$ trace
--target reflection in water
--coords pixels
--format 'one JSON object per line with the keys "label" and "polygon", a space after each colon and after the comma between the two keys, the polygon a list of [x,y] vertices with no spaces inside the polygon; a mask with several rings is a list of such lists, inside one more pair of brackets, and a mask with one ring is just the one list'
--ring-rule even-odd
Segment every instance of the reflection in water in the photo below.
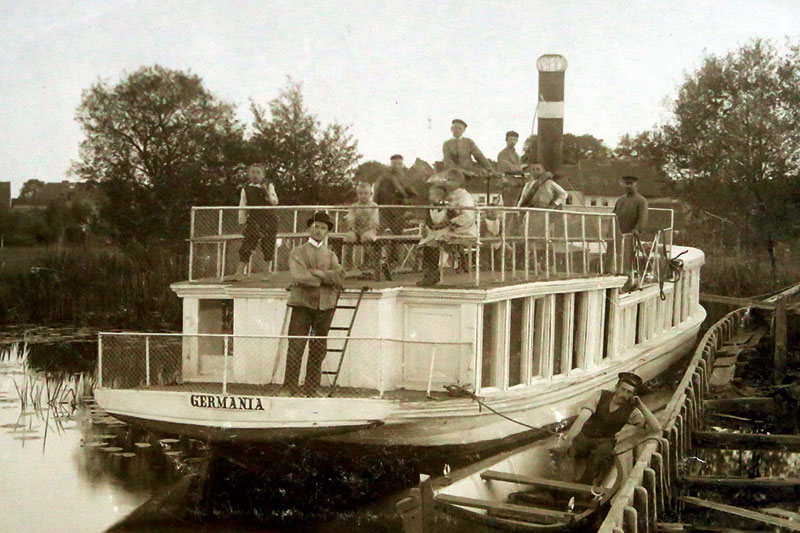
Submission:
{"label": "reflection in water", "polygon": [[0,485],[0,531],[102,531],[128,514],[157,491],[175,482],[202,462],[207,454],[204,444],[194,441],[158,440],[155,436],[132,428],[104,414],[91,400],[93,360],[85,356],[88,343],[70,349],[60,342],[48,345],[13,346],[0,353]]}

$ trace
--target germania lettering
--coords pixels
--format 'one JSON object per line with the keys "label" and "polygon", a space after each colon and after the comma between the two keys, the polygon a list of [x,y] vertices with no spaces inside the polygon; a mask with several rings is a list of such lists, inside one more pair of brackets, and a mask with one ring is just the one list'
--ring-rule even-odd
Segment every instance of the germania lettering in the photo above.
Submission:
{"label": "germania lettering", "polygon": [[254,397],[226,396],[203,394],[195,394],[190,397],[191,405],[195,407],[216,409],[239,410],[252,410],[261,411],[265,410],[260,398]]}

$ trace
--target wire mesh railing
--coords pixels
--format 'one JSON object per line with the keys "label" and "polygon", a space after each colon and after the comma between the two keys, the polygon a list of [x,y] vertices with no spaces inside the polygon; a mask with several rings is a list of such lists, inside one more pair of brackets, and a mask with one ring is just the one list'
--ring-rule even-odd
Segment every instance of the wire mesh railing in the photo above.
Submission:
{"label": "wire mesh railing", "polygon": [[[372,205],[244,207],[196,207],[192,209],[189,280],[273,278],[276,282],[288,281],[290,251],[308,240],[307,221],[316,211],[326,210],[333,222],[326,244],[336,253],[348,276],[377,281],[399,275],[413,273],[440,279],[448,273],[447,284],[479,285],[483,282],[506,282],[625,273],[623,238],[613,213],[584,209],[556,210],[494,206],[456,207],[443,204],[434,206],[378,206]],[[672,242],[672,210],[652,209],[648,228],[659,235],[661,245]]]}
{"label": "wire mesh railing", "polygon": [[[474,345],[468,342],[447,342],[358,337],[331,334],[327,336],[254,336],[218,334],[100,333],[99,339],[98,386],[108,389],[122,389],[272,396],[381,398],[387,396],[402,399],[423,399],[431,395],[445,394],[445,384],[473,385],[474,373],[471,369],[474,359]],[[346,339],[346,351],[342,351]]]}

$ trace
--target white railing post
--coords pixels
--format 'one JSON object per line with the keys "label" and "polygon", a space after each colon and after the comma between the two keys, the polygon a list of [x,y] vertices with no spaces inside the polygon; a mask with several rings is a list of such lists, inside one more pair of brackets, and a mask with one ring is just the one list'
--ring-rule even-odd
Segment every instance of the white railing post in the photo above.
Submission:
{"label": "white railing post", "polygon": [[223,395],[227,394],[227,384],[228,362],[229,336],[225,335],[223,339],[224,350],[223,351],[223,374],[222,393]]}
{"label": "white railing post", "polygon": [[[581,237],[583,254],[582,255],[583,269],[583,274],[588,274],[588,254],[586,236],[586,223],[585,214],[581,214]],[[603,244],[598,243],[600,247]]]}
{"label": "white railing post", "polygon": [[426,392],[426,397],[430,397],[431,392],[433,372],[437,350],[436,344],[434,345],[431,352],[431,359],[429,367],[429,373]]}
{"label": "white railing post", "polygon": [[569,216],[567,212],[563,213],[564,233],[565,255],[565,264],[567,276],[570,277],[571,275],[571,260],[569,246],[569,242],[568,219]]}
{"label": "white railing post", "polygon": [[550,243],[549,220],[549,211],[545,211],[545,253],[546,257],[545,266],[545,272],[546,278],[550,279]]}
{"label": "white railing post", "polygon": [[505,259],[506,255],[506,248],[507,244],[506,237],[506,232],[505,217],[501,222],[501,281],[505,281],[506,263]]}
{"label": "white railing post", "polygon": [[525,241],[524,245],[525,261],[525,279],[528,280],[529,278],[530,263],[529,236],[529,215],[531,214],[527,211],[523,214],[525,215],[524,226],[524,231]]}
{"label": "white railing post", "polygon": [[146,385],[149,386],[151,385],[150,357],[150,337],[146,335],[145,340],[145,353],[146,375]]}
{"label": "white railing post", "polygon": [[195,230],[195,215],[196,211],[194,205],[190,211],[190,230],[189,249],[189,276],[188,274],[189,281],[193,281],[193,257]]}
{"label": "white railing post", "polygon": [[98,387],[103,387],[103,343],[102,334],[98,333]]}
{"label": "white railing post", "polygon": [[[476,213],[476,222],[479,234],[477,239],[476,248],[476,254],[475,283],[476,287],[480,285],[480,271],[481,247],[480,238],[481,216],[481,210],[477,208]],[[503,227],[503,233],[505,230]]]}

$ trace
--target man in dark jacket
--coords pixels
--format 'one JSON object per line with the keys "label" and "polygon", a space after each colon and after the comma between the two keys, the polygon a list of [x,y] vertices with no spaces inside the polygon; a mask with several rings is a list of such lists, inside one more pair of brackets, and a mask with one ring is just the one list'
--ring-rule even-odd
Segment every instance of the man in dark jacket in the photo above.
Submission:
{"label": "man in dark jacket", "polygon": [[[332,321],[340,288],[344,277],[344,271],[336,256],[325,244],[325,238],[335,225],[326,212],[316,212],[307,222],[309,237],[307,242],[301,246],[293,248],[289,256],[289,266],[292,282],[287,305],[292,308],[288,332],[288,336],[307,336],[326,337]],[[316,388],[320,386],[322,365],[327,353],[327,343],[325,338],[310,340],[306,375],[303,390],[308,395],[315,395]],[[303,355],[308,338],[289,339],[284,384],[293,395],[300,392],[299,381]]]}
{"label": "man in dark jacket", "polygon": [[[381,231],[396,235],[401,235],[405,226],[405,210],[401,208],[383,207],[390,206],[404,205],[408,199],[409,193],[403,183],[405,176],[405,169],[402,155],[397,154],[390,156],[391,167],[388,175],[383,176],[376,182],[374,200],[380,207],[380,215]],[[399,250],[395,244],[389,244],[386,248],[386,255],[382,258],[381,271],[386,279],[391,280],[391,269],[398,262]]]}
{"label": "man in dark jacket", "polygon": [[619,181],[625,188],[626,194],[617,200],[614,207],[614,211],[621,232],[624,236],[622,240],[621,273],[629,273],[634,266],[635,254],[634,239],[639,237],[645,230],[648,218],[648,201],[638,192],[637,187],[638,178],[634,176],[623,176]]}
{"label": "man in dark jacket", "polygon": [[661,425],[653,414],[636,394],[643,380],[634,373],[622,372],[618,376],[618,382],[614,391],[600,391],[599,396],[582,407],[576,420],[570,429],[562,446],[573,459],[587,459],[586,468],[579,482],[591,484],[604,474],[614,453],[616,434],[627,424],[639,427],[645,427],[657,433],[661,432]]}

